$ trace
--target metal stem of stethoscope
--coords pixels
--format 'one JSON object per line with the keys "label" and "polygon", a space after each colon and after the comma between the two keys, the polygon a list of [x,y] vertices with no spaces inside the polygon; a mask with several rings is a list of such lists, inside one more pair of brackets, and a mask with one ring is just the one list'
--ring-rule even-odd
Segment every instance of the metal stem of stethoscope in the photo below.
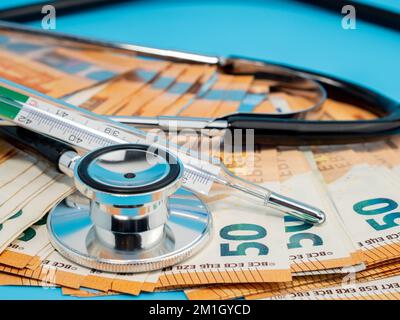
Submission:
{"label": "metal stem of stethoscope", "polygon": [[110,272],[140,272],[160,269],[180,262],[193,254],[202,248],[209,236],[211,227],[211,217],[206,206],[191,192],[180,190],[183,166],[179,159],[163,149],[150,150],[147,145],[121,144],[98,149],[80,157],[75,151],[65,151],[61,155],[57,164],[60,170],[74,179],[75,186],[89,201],[89,205],[81,200],[78,194],[74,195],[75,200],[68,198],[53,209],[48,216],[48,230],[51,243],[64,256],[77,263],[88,267]]}
{"label": "metal stem of stethoscope", "polygon": [[216,129],[220,130],[229,128],[229,124],[228,121],[220,119],[213,120],[213,119],[197,117],[164,116],[151,117],[139,116],[109,116],[110,120],[121,122],[121,123],[134,125],[140,127],[156,127],[167,131],[171,130],[194,129]]}
{"label": "metal stem of stethoscope", "polygon": [[190,63],[203,63],[217,65],[224,61],[223,58],[185,52],[147,47],[137,45],[121,43],[115,43],[107,41],[98,40],[75,36],[57,32],[57,33],[13,23],[2,21],[0,23],[0,29],[12,31],[22,32],[27,34],[36,35],[67,42],[72,42],[86,48],[93,49],[101,47],[116,51],[122,53],[133,53],[151,57],[155,57]]}

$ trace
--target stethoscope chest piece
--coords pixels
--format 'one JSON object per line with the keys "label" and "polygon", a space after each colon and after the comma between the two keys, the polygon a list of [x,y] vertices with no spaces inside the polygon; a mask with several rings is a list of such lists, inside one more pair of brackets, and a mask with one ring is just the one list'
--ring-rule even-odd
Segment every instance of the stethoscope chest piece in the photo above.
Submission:
{"label": "stethoscope chest piece", "polygon": [[209,238],[211,226],[211,216],[207,208],[199,198],[187,190],[180,188],[183,171],[181,161],[165,150],[142,145],[128,144],[107,147],[96,150],[79,159],[74,166],[75,183],[79,191],[61,202],[50,212],[47,224],[51,243],[66,258],[83,266],[109,272],[144,272],[164,268],[183,261],[201,249]]}

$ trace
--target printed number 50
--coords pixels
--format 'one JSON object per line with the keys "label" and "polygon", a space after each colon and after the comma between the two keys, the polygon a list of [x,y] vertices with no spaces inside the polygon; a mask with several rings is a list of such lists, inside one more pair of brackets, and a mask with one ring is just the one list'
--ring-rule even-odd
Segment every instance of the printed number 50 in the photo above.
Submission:
{"label": "printed number 50", "polygon": [[[226,240],[241,241],[246,241],[237,245],[236,249],[232,250],[229,243],[224,243],[220,244],[221,256],[241,256],[246,255],[246,250],[252,248],[258,250],[258,255],[267,255],[269,251],[268,247],[261,243],[252,241],[264,238],[267,234],[266,229],[258,225],[252,224],[234,224],[226,226],[220,230],[220,237]],[[236,234],[235,232],[240,232]]]}
{"label": "printed number 50", "polygon": [[[399,225],[395,220],[400,218],[400,212],[396,212],[388,213],[393,210],[394,210],[399,206],[396,202],[390,199],[386,198],[376,198],[362,201],[357,203],[353,206],[354,211],[361,215],[376,215],[385,214],[382,219],[383,223],[380,223],[374,219],[367,219],[366,222],[373,227],[377,231],[388,229]],[[373,206],[379,206],[374,209]]]}

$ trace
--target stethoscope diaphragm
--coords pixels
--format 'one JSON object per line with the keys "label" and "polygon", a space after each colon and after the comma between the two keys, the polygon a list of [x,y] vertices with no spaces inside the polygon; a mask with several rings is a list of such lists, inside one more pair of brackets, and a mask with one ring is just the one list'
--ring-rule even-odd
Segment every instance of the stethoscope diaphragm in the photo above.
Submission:
{"label": "stethoscope diaphragm", "polygon": [[83,266],[109,272],[144,272],[163,268],[179,263],[201,249],[210,235],[212,220],[206,205],[193,193],[180,188],[183,169],[180,160],[165,150],[142,145],[127,144],[107,147],[96,150],[79,159],[74,166],[75,183],[80,193],[61,202],[50,212],[48,219],[48,229],[51,243],[66,258]]}

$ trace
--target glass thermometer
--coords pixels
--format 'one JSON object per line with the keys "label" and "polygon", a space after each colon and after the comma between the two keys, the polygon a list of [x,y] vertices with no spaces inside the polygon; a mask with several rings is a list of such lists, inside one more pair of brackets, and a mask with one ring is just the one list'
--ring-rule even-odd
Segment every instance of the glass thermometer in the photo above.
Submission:
{"label": "glass thermometer", "polygon": [[296,200],[286,197],[268,189],[252,183],[234,175],[217,159],[204,160],[191,150],[173,144],[128,125],[113,121],[108,118],[42,94],[4,79],[0,79],[0,117],[16,125],[61,141],[82,152],[90,151],[98,148],[120,143],[136,143],[165,148],[180,158],[184,166],[183,186],[195,192],[207,195],[213,183],[221,184],[236,191],[235,194],[248,201],[276,209],[304,221],[315,224],[323,223],[326,215],[319,209]]}

